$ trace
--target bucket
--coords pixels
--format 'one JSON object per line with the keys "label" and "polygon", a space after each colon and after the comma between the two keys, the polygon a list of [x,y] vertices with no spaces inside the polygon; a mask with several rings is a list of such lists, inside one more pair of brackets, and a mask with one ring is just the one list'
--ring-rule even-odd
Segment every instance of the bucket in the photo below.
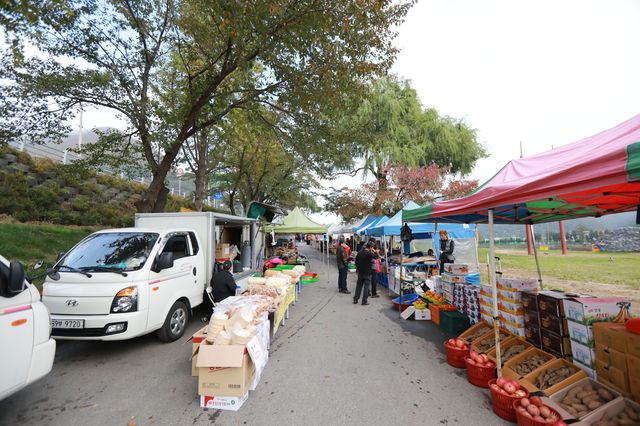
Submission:
{"label": "bucket", "polygon": [[[516,412],[514,408],[514,402],[518,403],[523,397],[512,397],[501,393],[494,390],[491,385],[496,383],[496,379],[493,379],[488,382],[489,385],[491,396],[493,410],[495,414],[504,419],[511,422],[516,422]],[[526,389],[522,388],[527,393],[524,397],[528,397],[529,393]]]}
{"label": "bucket", "polygon": [[476,365],[472,365],[469,363],[470,357],[466,356],[464,359],[466,364],[468,381],[476,386],[484,388],[489,388],[489,381],[496,377],[496,370],[495,366],[491,367],[480,367]]}
{"label": "bucket", "polygon": [[[517,426],[539,426],[546,425],[549,423],[544,422],[540,422],[518,412],[516,408],[519,404],[519,400],[517,400],[512,402],[512,408],[516,416]],[[553,414],[557,417],[558,421],[563,421],[563,419],[559,412],[549,406],[547,406]]]}
{"label": "bucket", "polygon": [[456,368],[465,368],[466,364],[464,358],[469,355],[470,351],[469,347],[465,350],[466,349],[460,349],[456,347],[450,345],[445,341],[444,345],[445,347],[447,358],[447,363],[452,366]]}

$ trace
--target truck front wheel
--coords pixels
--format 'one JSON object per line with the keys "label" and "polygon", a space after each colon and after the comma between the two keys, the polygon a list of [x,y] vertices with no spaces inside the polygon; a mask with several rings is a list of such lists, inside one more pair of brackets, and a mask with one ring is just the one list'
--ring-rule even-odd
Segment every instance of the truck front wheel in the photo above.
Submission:
{"label": "truck front wheel", "polygon": [[157,335],[160,340],[164,342],[171,342],[180,338],[185,332],[189,317],[188,309],[185,303],[180,301],[176,301],[171,308],[161,329],[158,330]]}

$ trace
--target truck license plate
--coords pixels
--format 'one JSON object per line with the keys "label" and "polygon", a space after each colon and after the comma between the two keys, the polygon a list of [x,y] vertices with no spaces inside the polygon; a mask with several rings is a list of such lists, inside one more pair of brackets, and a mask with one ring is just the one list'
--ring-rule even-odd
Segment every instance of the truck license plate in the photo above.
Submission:
{"label": "truck license plate", "polygon": [[60,319],[56,319],[52,318],[51,321],[52,328],[61,328],[65,329],[74,328],[80,329],[84,328],[84,320],[74,320]]}

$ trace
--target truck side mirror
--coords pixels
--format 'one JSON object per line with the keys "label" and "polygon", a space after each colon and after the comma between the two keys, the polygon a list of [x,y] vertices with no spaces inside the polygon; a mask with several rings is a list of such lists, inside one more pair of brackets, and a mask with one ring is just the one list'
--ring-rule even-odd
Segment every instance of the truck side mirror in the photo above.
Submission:
{"label": "truck side mirror", "polygon": [[159,272],[162,270],[171,268],[174,266],[173,257],[173,252],[165,252],[160,255],[157,259],[155,263],[155,268],[151,268],[155,272]]}
{"label": "truck side mirror", "polygon": [[24,281],[25,277],[24,268],[22,264],[16,261],[11,261],[9,267],[9,272],[8,289],[10,294],[19,294],[25,289],[25,285]]}

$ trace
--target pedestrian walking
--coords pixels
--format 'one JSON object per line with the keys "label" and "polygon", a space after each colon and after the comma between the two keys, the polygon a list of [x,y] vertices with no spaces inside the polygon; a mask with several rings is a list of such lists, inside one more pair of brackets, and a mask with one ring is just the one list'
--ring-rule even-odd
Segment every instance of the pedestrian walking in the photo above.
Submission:
{"label": "pedestrian walking", "polygon": [[374,244],[369,242],[356,256],[355,263],[358,276],[354,300],[354,304],[358,303],[362,293],[362,305],[368,305],[369,288],[371,283],[372,271],[372,261],[378,257],[374,249]]}
{"label": "pedestrian walking", "polygon": [[344,242],[341,238],[337,245],[336,250],[336,259],[338,270],[338,287],[339,293],[347,294],[351,294],[347,287],[347,279],[348,271],[349,257],[346,250],[344,246]]}

